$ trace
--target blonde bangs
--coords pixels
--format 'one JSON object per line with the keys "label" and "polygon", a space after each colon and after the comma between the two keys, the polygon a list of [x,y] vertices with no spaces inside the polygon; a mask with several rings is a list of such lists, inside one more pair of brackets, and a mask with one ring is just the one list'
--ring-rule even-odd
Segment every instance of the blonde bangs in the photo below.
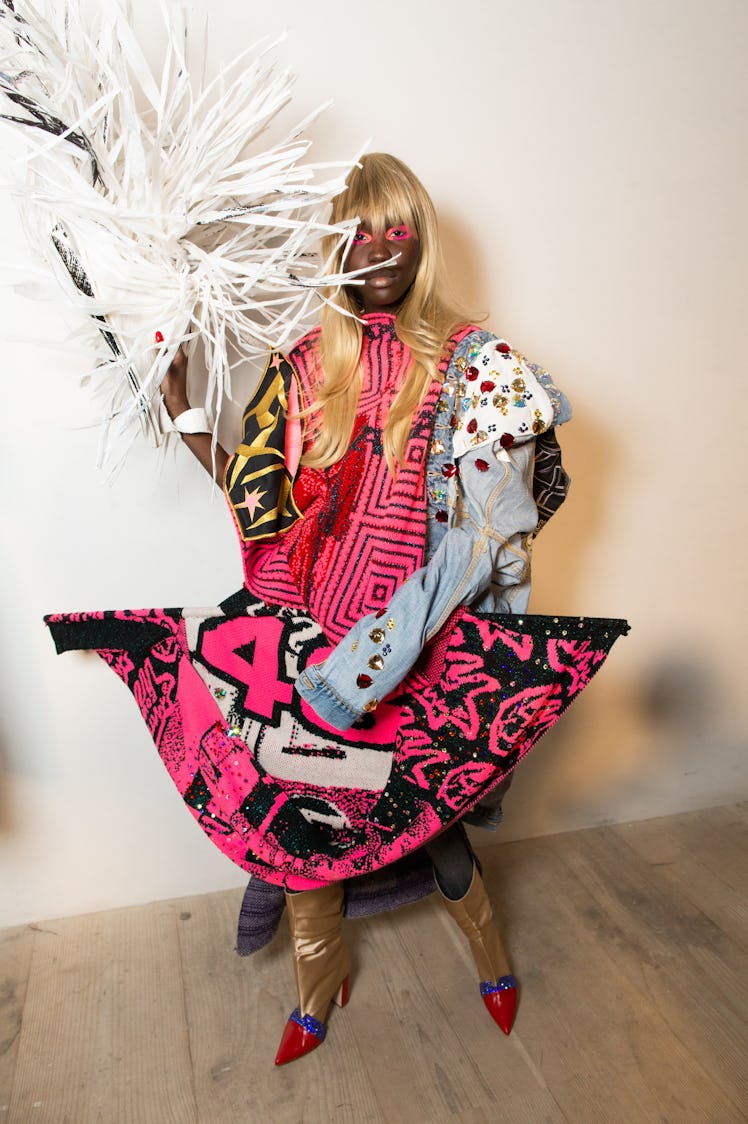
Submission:
{"label": "blonde bangs", "polygon": [[[412,194],[398,178],[380,175],[357,176],[347,189],[333,201],[333,222],[357,219],[368,222],[374,231],[382,231],[400,223],[413,227],[420,238],[420,216]],[[335,214],[339,208],[341,214]]]}

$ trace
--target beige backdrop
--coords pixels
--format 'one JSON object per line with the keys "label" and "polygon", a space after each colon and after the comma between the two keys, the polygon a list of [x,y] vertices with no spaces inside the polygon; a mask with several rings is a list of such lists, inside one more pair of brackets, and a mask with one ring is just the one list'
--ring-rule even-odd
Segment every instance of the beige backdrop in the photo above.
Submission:
{"label": "beige backdrop", "polygon": [[[627,616],[633,628],[579,704],[519,771],[502,839],[653,816],[745,797],[748,781],[744,640],[746,505],[743,493],[747,231],[745,206],[748,7],[743,0],[532,0],[381,2],[374,6],[329,1],[277,0],[273,5],[214,0],[209,51],[214,64],[264,32],[290,31],[280,54],[299,73],[295,117],[331,96],[335,103],[315,129],[317,158],[350,156],[364,143],[399,154],[421,175],[438,203],[453,280],[493,327],[551,370],[576,405],[575,421],[562,435],[573,487],[568,505],[536,544],[535,611]],[[49,610],[215,603],[242,583],[228,516],[182,448],[160,463],[149,448],[138,449],[112,489],[96,477],[93,411],[75,378],[88,364],[57,311],[6,292],[0,312],[4,376],[2,424],[4,547],[0,809],[0,925],[226,887],[243,878],[201,835],[171,788],[128,694],[96,656],[56,656],[40,619]],[[28,261],[23,237],[4,194],[0,230],[6,262]],[[144,0],[135,0],[137,24],[157,56],[160,32]],[[225,443],[236,441],[236,410],[225,422]],[[2,152],[19,151],[6,137]]]}

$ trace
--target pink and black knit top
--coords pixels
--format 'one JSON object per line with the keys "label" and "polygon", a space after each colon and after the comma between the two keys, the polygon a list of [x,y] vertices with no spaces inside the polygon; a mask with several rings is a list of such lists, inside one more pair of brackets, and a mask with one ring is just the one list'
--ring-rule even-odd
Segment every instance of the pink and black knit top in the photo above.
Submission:
{"label": "pink and black knit top", "polygon": [[[411,431],[403,464],[394,480],[388,470],[383,449],[382,432],[387,413],[409,367],[411,351],[395,334],[395,316],[381,312],[364,316],[362,359],[362,388],[352,437],[348,450],[340,461],[326,469],[301,468],[294,484],[294,498],[303,515],[286,534],[272,540],[242,543],[246,587],[264,601],[309,611],[332,641],[338,641],[358,619],[387,605],[396,588],[424,563],[426,536],[425,473],[435,410],[441,387],[440,378],[433,381]],[[312,330],[287,354],[298,375],[305,400],[312,401],[319,376],[319,329]]]}

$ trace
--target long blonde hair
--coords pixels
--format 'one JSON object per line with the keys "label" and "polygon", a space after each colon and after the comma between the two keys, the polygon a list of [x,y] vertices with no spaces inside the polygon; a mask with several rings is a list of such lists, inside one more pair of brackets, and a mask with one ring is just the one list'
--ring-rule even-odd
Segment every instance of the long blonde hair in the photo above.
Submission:
{"label": "long blonde hair", "polygon": [[[416,230],[421,247],[417,275],[398,310],[395,323],[396,333],[413,354],[409,371],[388,412],[383,432],[386,461],[393,476],[404,455],[413,419],[436,373],[446,340],[459,323],[467,318],[454,301],[446,296],[435,209],[427,191],[410,169],[393,155],[374,153],[364,156],[348,176],[346,189],[332,201],[331,222],[356,218],[369,223],[377,232],[400,222]],[[303,458],[304,464],[319,468],[333,465],[345,454],[352,434],[361,387],[362,324],[355,318],[361,314],[353,285],[332,293],[336,304],[354,316],[347,316],[326,305],[321,314],[320,355],[323,375],[310,411],[316,414],[313,444]],[[334,235],[323,243],[323,255],[332,270],[342,269],[346,246],[335,249]]]}

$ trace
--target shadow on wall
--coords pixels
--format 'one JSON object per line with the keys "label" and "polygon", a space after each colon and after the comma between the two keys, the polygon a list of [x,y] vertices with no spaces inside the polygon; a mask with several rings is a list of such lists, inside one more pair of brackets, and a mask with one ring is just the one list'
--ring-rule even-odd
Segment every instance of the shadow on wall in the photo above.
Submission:
{"label": "shadow on wall", "polygon": [[[675,771],[675,782],[694,789],[693,807],[704,803],[698,799],[700,780],[717,771],[719,779],[717,799],[711,798],[708,803],[739,800],[747,796],[742,765],[748,752],[748,737],[742,723],[728,708],[725,692],[712,664],[700,660],[697,654],[689,655],[666,653],[648,674],[642,692],[642,709],[651,729],[654,743],[661,747],[660,759],[671,760],[675,767],[666,778],[654,776],[654,782],[669,781]],[[715,788],[710,777],[710,793]]]}
{"label": "shadow on wall", "polygon": [[702,734],[711,723],[712,716],[718,715],[721,709],[719,689],[710,668],[680,657],[664,658],[661,664],[649,676],[642,695],[642,703],[645,712],[655,726],[674,737],[689,738]]}
{"label": "shadow on wall", "polygon": [[[722,691],[710,665],[670,652],[639,666],[635,680],[603,675],[586,691],[584,706],[573,707],[519,768],[505,806],[506,822],[497,836],[475,833],[476,844],[507,841],[578,828],[650,818],[741,799],[745,794],[736,782],[748,745],[744,731],[738,729],[723,705]],[[710,778],[708,799],[702,798],[706,777],[716,768],[721,780],[716,786]]]}

